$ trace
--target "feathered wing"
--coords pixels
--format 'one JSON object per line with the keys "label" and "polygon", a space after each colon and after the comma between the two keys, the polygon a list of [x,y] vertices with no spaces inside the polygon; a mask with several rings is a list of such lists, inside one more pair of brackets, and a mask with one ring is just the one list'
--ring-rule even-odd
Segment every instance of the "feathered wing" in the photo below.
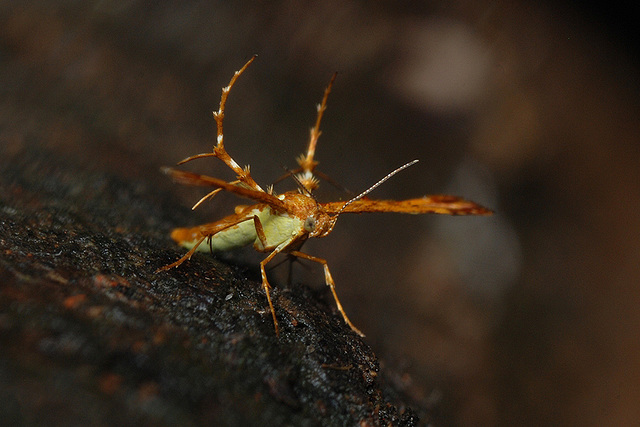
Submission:
{"label": "feathered wing", "polygon": [[284,209],[284,203],[274,195],[265,192],[252,189],[243,186],[239,184],[233,184],[217,178],[166,167],[161,170],[172,177],[175,182],[188,185],[214,187],[220,188],[224,190],[246,198],[265,203],[277,209]]}
{"label": "feathered wing", "polygon": [[[375,200],[365,199],[357,200],[348,205],[342,213],[388,212],[415,214],[433,213],[437,214],[458,215],[491,215],[492,211],[476,203],[458,197],[446,195],[431,195],[420,198],[403,200]],[[332,202],[321,204],[322,208],[329,214],[337,214],[347,202]]]}

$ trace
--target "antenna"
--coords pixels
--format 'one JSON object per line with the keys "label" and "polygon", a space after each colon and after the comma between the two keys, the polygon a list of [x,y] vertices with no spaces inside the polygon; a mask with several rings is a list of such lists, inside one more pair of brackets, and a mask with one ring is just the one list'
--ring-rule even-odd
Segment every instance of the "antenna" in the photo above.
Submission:
{"label": "antenna", "polygon": [[336,218],[352,203],[360,199],[375,189],[396,174],[401,171],[413,165],[420,160],[416,159],[403,165],[388,174],[366,190],[361,193],[355,197],[346,202],[339,211],[335,215]]}

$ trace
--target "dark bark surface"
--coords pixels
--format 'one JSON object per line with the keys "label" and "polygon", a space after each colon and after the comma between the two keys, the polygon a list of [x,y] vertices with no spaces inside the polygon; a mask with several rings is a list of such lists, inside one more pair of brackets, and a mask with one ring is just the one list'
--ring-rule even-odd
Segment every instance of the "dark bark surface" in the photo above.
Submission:
{"label": "dark bark surface", "polygon": [[254,271],[225,264],[209,256],[197,255],[181,268],[156,274],[156,269],[176,259],[182,253],[166,237],[176,220],[188,212],[175,212],[174,203],[147,182],[134,181],[88,171],[31,146],[31,150],[4,154],[0,174],[0,417],[15,424],[86,425],[178,424],[183,425],[417,425],[418,417],[394,391],[381,385],[379,362],[369,346],[345,326],[338,314],[323,301],[324,291],[316,292],[299,285],[288,290],[275,288],[272,295],[281,327],[280,337],[276,337],[264,293]]}
{"label": "dark bark surface", "polygon": [[[637,48],[622,38],[632,13],[609,1],[590,9],[577,2],[465,1],[396,2],[206,1],[21,0],[0,2],[0,420],[39,424],[297,424],[412,423],[416,413],[422,422],[449,425],[630,425],[640,419],[640,310],[640,170]],[[296,264],[290,287],[274,268],[270,278],[283,336],[276,340],[253,250],[213,257],[198,255],[179,269],[160,274],[154,272],[184,254],[169,238],[170,229],[219,219],[246,201],[222,195],[192,212],[188,209],[204,192],[171,183],[158,168],[212,148],[220,89],[254,53],[260,56],[235,85],[225,109],[225,142],[230,154],[264,187],[275,181],[304,149],[322,92],[334,71],[339,73],[328,103],[317,153],[320,170],[356,193],[412,158],[421,161],[371,193],[373,199],[403,199],[443,192],[466,197],[496,210],[493,218],[458,218],[376,214],[343,216],[328,239],[312,239],[303,250],[327,259],[345,309],[383,363],[343,325],[317,265],[305,272]],[[184,168],[231,181],[234,176],[221,162],[201,160]],[[346,193],[323,183],[316,194],[321,203],[344,199]],[[280,193],[296,186],[284,180],[275,189]]]}

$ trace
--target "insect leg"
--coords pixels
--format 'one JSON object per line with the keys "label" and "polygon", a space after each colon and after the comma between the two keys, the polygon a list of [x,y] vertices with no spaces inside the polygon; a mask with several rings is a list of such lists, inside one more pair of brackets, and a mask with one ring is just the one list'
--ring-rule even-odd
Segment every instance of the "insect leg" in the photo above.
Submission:
{"label": "insect leg", "polygon": [[208,236],[202,236],[197,242],[185,255],[175,262],[160,268],[155,272],[165,271],[178,266],[187,260],[190,259],[197,249],[203,242]]}
{"label": "insect leg", "polygon": [[201,204],[205,201],[208,200],[212,199],[215,195],[224,190],[220,188],[218,188],[208,193],[199,200],[191,209],[194,210]]}
{"label": "insect leg", "polygon": [[263,248],[267,248],[267,240],[265,232],[261,222],[258,216],[254,214],[253,218],[257,236],[261,243],[263,247]]}
{"label": "insect leg", "polygon": [[320,125],[324,111],[326,110],[327,100],[336,77],[338,73],[334,73],[328,85],[325,90],[321,104],[317,104],[317,111],[318,113],[314,127],[310,131],[310,138],[306,156],[304,155],[300,155],[297,160],[301,170],[303,172],[312,174],[318,163],[314,159],[317,142],[321,134]]}
{"label": "insect leg", "polygon": [[[195,228],[196,232],[200,237],[190,250],[185,255],[175,262],[160,268],[155,272],[165,271],[180,265],[189,259],[206,239],[211,239],[216,234],[229,228],[254,218],[250,216],[248,217],[244,216],[237,220],[231,220],[227,222],[217,222],[210,225],[201,226]],[[181,244],[185,241],[191,242],[191,238],[185,239],[183,240],[181,235],[184,233],[186,235],[191,236],[194,230],[192,229],[185,228],[183,229],[175,229],[171,236]],[[181,237],[176,238],[176,234]]]}
{"label": "insect leg", "polygon": [[208,157],[216,157],[222,161],[235,172],[239,181],[245,184],[249,187],[255,190],[265,192],[255,181],[250,174],[249,167],[242,168],[227,152],[224,146],[223,125],[225,105],[230,91],[238,78],[255,59],[255,54],[241,69],[235,72],[229,83],[226,87],[222,88],[222,92],[218,111],[214,111],[213,115],[216,122],[217,132],[217,139],[212,152],[195,155],[187,158],[177,164],[182,164],[199,158]]}
{"label": "insect leg", "polygon": [[270,309],[272,316],[274,324],[276,335],[279,335],[278,324],[276,317],[274,308],[271,299],[270,294],[270,290],[271,286],[268,281],[266,274],[265,265],[270,261],[281,251],[284,246],[280,245],[272,252],[262,261],[260,263],[260,267],[262,280],[262,284],[265,291]]}
{"label": "insect leg", "polygon": [[350,327],[352,330],[362,337],[365,335],[350,321],[345,312],[338,298],[337,294],[335,290],[335,284],[328,267],[327,261],[324,259],[316,257],[297,251],[290,251],[289,253],[297,257],[305,259],[322,264],[324,269],[326,283],[329,287],[332,293],[338,309],[342,315],[345,321]]}
{"label": "insect leg", "polygon": [[[266,294],[273,320],[276,333],[276,335],[279,335],[278,324],[270,295],[270,290],[271,286],[268,281],[265,266],[277,255],[294,243],[299,236],[293,236],[293,237],[279,244],[265,259],[260,262],[260,268],[262,280],[262,284]],[[262,225],[258,217],[253,217],[256,224],[256,231],[259,236],[262,228]],[[263,242],[262,237],[259,237],[264,246],[266,239]],[[264,231],[262,229],[262,234],[264,235]]]}
{"label": "insect leg", "polygon": [[[257,215],[254,215],[254,222],[257,236],[260,241],[262,245],[262,249],[267,248],[267,239],[261,221]],[[265,286],[265,291],[270,304],[271,305],[269,294],[268,288]],[[291,261],[288,266],[290,266],[289,273],[289,282],[291,275]],[[275,313],[274,315],[274,322],[276,326],[276,334],[277,332],[277,321],[275,321]],[[266,276],[263,276],[263,286],[266,279]],[[273,307],[271,306],[272,310],[273,315]],[[293,257],[288,257],[291,258],[296,259]]]}
{"label": "insect leg", "polygon": [[264,191],[252,178],[248,167],[242,168],[227,152],[224,146],[223,126],[224,114],[224,110],[229,92],[237,79],[254,60],[256,56],[253,56],[241,69],[235,72],[229,84],[222,89],[222,93],[218,112],[212,112],[217,126],[217,141],[213,151],[213,155],[222,161],[236,173],[239,180],[255,190]]}
{"label": "insect leg", "polygon": [[327,100],[336,77],[338,73],[334,73],[328,85],[325,90],[321,103],[317,105],[317,116],[315,124],[310,130],[310,137],[306,155],[302,154],[296,158],[299,167],[290,171],[273,182],[275,184],[290,176],[299,174],[297,180],[301,183],[304,188],[310,192],[318,188],[319,183],[314,175],[315,175],[328,182],[335,187],[348,193],[353,193],[325,174],[315,169],[318,164],[314,159],[317,142],[321,134],[320,125],[323,115],[327,107]]}

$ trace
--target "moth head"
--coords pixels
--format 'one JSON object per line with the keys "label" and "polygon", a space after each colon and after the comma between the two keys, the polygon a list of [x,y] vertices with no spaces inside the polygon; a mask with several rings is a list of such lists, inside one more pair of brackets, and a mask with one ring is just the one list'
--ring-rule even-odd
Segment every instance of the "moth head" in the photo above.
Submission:
{"label": "moth head", "polygon": [[324,237],[331,231],[335,222],[335,217],[330,215],[323,210],[319,204],[318,207],[313,214],[305,218],[303,225],[304,230],[309,234],[309,237]]}
{"label": "moth head", "polygon": [[306,231],[310,233],[314,232],[316,227],[316,222],[317,222],[314,216],[310,216],[305,219],[303,226]]}

